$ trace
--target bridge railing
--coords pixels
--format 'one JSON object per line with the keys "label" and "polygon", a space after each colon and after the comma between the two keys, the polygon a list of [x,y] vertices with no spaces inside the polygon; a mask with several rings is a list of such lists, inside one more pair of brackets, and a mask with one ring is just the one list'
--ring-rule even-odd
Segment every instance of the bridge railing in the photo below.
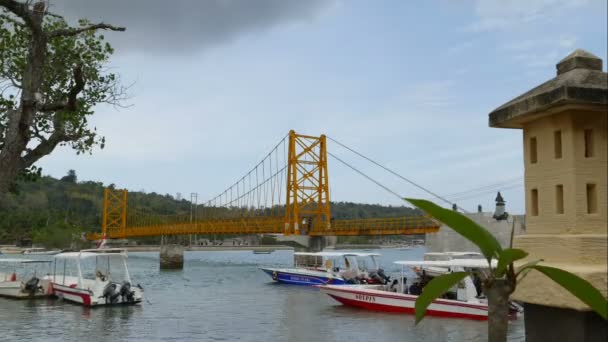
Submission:
{"label": "bridge railing", "polygon": [[185,222],[163,223],[127,227],[123,229],[108,230],[108,238],[121,238],[172,235],[205,234],[259,234],[282,233],[284,225],[284,217],[243,217],[232,219],[214,219],[191,222]]}
{"label": "bridge railing", "polygon": [[[211,219],[192,222],[159,222],[155,224],[148,224],[108,230],[108,238],[121,238],[172,235],[205,234],[279,234],[284,233],[284,217],[244,217],[231,219]],[[309,231],[303,230],[299,233],[314,236],[322,236],[383,235],[418,234],[437,232],[440,226],[434,221],[424,216],[409,216],[405,217],[336,220],[332,221],[330,229],[313,229]],[[92,240],[102,237],[95,234],[87,236]]]}
{"label": "bridge railing", "polygon": [[310,236],[321,235],[349,236],[356,235],[381,235],[420,234],[436,232],[440,227],[436,222],[425,216],[407,216],[405,217],[378,218],[335,220],[331,223],[331,229],[314,229],[309,232]]}

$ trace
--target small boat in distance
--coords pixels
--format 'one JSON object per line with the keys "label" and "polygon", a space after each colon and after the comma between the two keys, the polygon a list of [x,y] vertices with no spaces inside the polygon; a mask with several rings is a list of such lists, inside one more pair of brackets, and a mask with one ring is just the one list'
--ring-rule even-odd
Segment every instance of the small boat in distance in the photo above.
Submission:
{"label": "small boat in distance", "polygon": [[61,250],[48,250],[44,248],[26,248],[22,253],[22,254],[41,255],[55,255],[61,253]]}
{"label": "small boat in distance", "polygon": [[[49,296],[51,293],[50,281],[47,279],[40,279],[38,267],[44,265],[48,267],[52,261],[48,260],[8,259],[0,259],[0,297],[5,297],[18,299],[35,298]],[[4,274],[3,270],[9,271]]]}
{"label": "small boat in distance", "polygon": [[384,272],[379,266],[377,258],[381,255],[375,253],[333,252],[324,252],[312,253],[298,252],[294,254],[294,268],[281,268],[261,267],[260,269],[270,276],[274,282],[299,285],[307,285],[359,283],[364,282],[366,283],[375,282],[379,283],[385,280]]}
{"label": "small boat in distance", "polygon": [[[377,311],[414,314],[415,310],[415,303],[424,286],[433,278],[425,275],[426,279],[420,279],[412,281],[409,287],[403,271],[404,266],[431,267],[442,267],[449,268],[453,271],[467,271],[487,269],[488,265],[487,260],[445,260],[443,261],[398,261],[394,263],[402,266],[401,278],[395,279],[391,284],[383,285],[344,285],[340,286],[328,285],[317,286],[320,290],[344,305]],[[488,316],[488,304],[486,299],[480,292],[471,276],[467,276],[458,284],[430,304],[427,310],[427,315],[480,320],[486,320]],[[517,312],[517,308],[512,305],[511,310],[512,314]],[[493,267],[497,266],[493,262]]]}
{"label": "small boat in distance", "polygon": [[274,252],[274,250],[272,249],[255,249],[257,250],[253,250],[253,254],[270,254]]}
{"label": "small boat in distance", "polygon": [[143,297],[143,289],[139,284],[133,287],[127,265],[127,254],[125,250],[109,248],[105,249],[82,250],[78,252],[68,252],[55,255],[53,275],[48,277],[51,279],[52,292],[59,298],[89,307],[104,305],[129,305],[142,303]]}

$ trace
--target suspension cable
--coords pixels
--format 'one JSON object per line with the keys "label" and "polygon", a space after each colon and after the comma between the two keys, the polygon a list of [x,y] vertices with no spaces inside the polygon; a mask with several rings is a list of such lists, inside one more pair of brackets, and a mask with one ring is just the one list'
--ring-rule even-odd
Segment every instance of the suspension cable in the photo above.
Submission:
{"label": "suspension cable", "polygon": [[[250,176],[254,171],[257,175],[258,167],[264,164],[267,158],[272,158],[272,153],[278,153],[279,148],[281,144],[285,145],[284,144],[286,140],[289,136],[289,134],[287,134],[276,144],[264,158],[251,169],[242,177],[238,181],[233,184],[227,189],[225,191],[227,196],[227,191],[237,185],[240,181],[245,179],[248,175]],[[221,200],[222,195],[224,195],[224,191],[218,195],[212,198],[203,204],[209,204],[219,198]]]}
{"label": "suspension cable", "polygon": [[422,186],[386,167],[368,157],[353,149],[332,138],[327,135],[327,138],[344,148],[374,164],[379,167],[392,174],[398,177],[412,185],[420,189],[436,198],[453,206],[455,205],[464,212],[468,212],[466,210],[458,206],[454,203],[445,198]]}
{"label": "suspension cable", "polygon": [[392,194],[401,200],[404,201],[404,197],[400,195],[396,192],[392,190],[378,181],[369,176],[343,160],[328,151],[327,154],[334,158],[357,173],[371,181],[382,188],[388,192]]}

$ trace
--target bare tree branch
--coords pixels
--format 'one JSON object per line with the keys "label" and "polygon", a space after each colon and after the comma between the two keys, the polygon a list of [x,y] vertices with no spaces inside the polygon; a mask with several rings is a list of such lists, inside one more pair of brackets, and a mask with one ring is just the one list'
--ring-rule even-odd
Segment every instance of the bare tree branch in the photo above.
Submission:
{"label": "bare tree branch", "polygon": [[71,28],[56,30],[49,33],[47,36],[51,38],[61,36],[73,36],[88,31],[93,31],[101,29],[107,30],[118,31],[124,31],[127,29],[124,27],[118,27],[111,25],[103,23],[98,23],[100,24],[96,24],[79,28]]}
{"label": "bare tree branch", "polygon": [[74,77],[74,84],[68,93],[66,102],[43,104],[38,109],[43,112],[52,112],[56,111],[63,110],[73,111],[77,109],[77,97],[79,93],[83,90],[86,82],[83,76],[82,65],[78,64],[74,69],[73,75]]}
{"label": "bare tree branch", "polygon": [[69,141],[69,137],[65,133],[63,127],[55,127],[55,131],[50,135],[48,139],[42,138],[40,144],[33,149],[29,151],[22,159],[22,166],[26,168],[31,166],[41,158],[49,154],[53,151],[56,146],[62,142]]}
{"label": "bare tree branch", "polygon": [[65,20],[65,18],[63,16],[47,11],[46,14],[48,16],[56,18]]}

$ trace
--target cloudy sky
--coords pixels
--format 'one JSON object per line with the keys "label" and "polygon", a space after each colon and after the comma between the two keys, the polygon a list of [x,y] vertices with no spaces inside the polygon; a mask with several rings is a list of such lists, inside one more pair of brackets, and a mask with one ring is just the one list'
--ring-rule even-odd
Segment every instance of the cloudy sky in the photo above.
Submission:
{"label": "cloudy sky", "polygon": [[[64,147],[40,163],[45,173],[58,177],[75,168],[80,179],[113,183],[131,190],[176,194],[199,193],[199,201],[213,197],[258,162],[291,129],[314,136],[324,133],[356,149],[439,194],[455,199],[464,209],[475,210],[478,203],[488,209],[493,206],[494,190],[502,190],[510,213],[524,212],[522,131],[488,128],[488,113],[508,100],[555,76],[555,63],[578,47],[600,56],[607,56],[606,0],[416,1],[300,0],[154,0],[140,1],[50,0],[52,10],[73,20],[82,17],[128,27],[126,32],[105,34],[117,50],[110,64],[126,83],[133,83],[128,109],[99,106],[92,122],[107,139],[107,147],[89,156],[79,156]],[[396,198],[330,159],[330,182],[333,199],[368,203],[401,204]],[[429,197],[416,188],[369,165],[333,144],[329,149],[403,195]]]}

